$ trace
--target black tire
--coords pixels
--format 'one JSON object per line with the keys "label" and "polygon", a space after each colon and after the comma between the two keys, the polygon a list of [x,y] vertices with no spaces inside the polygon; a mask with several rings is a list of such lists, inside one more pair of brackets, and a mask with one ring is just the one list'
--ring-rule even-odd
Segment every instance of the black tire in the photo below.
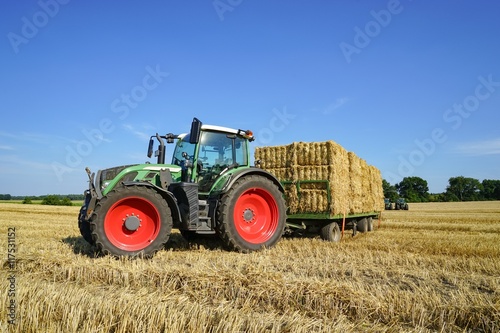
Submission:
{"label": "black tire", "polygon": [[358,232],[364,233],[368,231],[368,226],[367,219],[365,218],[363,218],[359,220],[358,219],[356,227]]}
{"label": "black tire", "polygon": [[230,189],[222,196],[217,212],[217,231],[225,246],[233,250],[246,253],[273,246],[281,239],[286,223],[286,208],[282,193],[272,181],[265,177],[257,175],[248,175],[238,179]]}
{"label": "black tire", "polygon": [[367,231],[369,232],[373,231],[373,221],[372,217],[368,217],[367,220]]}
{"label": "black tire", "polygon": [[89,244],[94,245],[95,245],[95,243],[92,237],[92,234],[90,225],[89,221],[85,219],[86,213],[86,206],[82,206],[79,213],[78,220],[78,225],[80,232],[82,236]]}
{"label": "black tire", "polygon": [[404,209],[406,210],[410,209],[409,208],[408,204],[406,204]]}
{"label": "black tire", "polygon": [[320,231],[320,236],[324,241],[338,242],[340,241],[342,236],[340,228],[337,222],[332,222],[322,227]]}
{"label": "black tire", "polygon": [[169,238],[173,223],[170,209],[167,203],[159,193],[152,189],[144,186],[130,186],[126,187],[119,187],[111,191],[98,202],[92,215],[90,223],[93,237],[98,248],[103,254],[119,257],[151,257],[156,252],[164,247]]}

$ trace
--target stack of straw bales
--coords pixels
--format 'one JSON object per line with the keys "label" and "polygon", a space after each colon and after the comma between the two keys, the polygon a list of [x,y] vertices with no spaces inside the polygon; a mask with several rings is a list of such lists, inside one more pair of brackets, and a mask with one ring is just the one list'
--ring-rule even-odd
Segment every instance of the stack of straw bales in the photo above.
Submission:
{"label": "stack of straw bales", "polygon": [[[285,185],[285,192],[288,209],[290,214],[327,212],[333,215],[361,213],[379,211],[383,210],[384,200],[381,175],[378,169],[368,164],[352,152],[348,152],[340,145],[332,141],[307,143],[297,142],[282,146],[261,147],[255,148],[255,160],[260,160],[262,168],[273,174],[281,181],[287,181],[292,183]],[[324,182],[316,182],[303,183],[297,186],[297,181],[305,181],[303,180],[320,181]],[[329,204],[327,197],[328,190],[330,190],[331,200]],[[329,184],[323,181],[328,180]]]}

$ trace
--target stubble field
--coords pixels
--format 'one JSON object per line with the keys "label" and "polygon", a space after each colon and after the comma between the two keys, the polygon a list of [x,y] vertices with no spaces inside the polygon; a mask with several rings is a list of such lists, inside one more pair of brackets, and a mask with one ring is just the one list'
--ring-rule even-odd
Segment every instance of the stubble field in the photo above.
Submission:
{"label": "stubble field", "polygon": [[[0,331],[11,332],[294,332],[500,332],[500,202],[492,202],[410,204],[410,211],[384,211],[382,223],[374,232],[355,235],[346,234],[340,243],[328,243],[316,238],[285,238],[274,248],[250,254],[240,254],[222,249],[218,242],[205,238],[197,244],[186,242],[178,232],[172,233],[168,246],[151,259],[121,260],[98,256],[79,234],[76,221],[79,208],[0,203],[0,249],[3,261],[0,273]],[[8,250],[15,248],[15,270],[11,270],[13,262],[8,260]],[[9,314],[15,314],[15,323],[9,324]],[[15,236],[8,238],[10,228],[15,228]]]}

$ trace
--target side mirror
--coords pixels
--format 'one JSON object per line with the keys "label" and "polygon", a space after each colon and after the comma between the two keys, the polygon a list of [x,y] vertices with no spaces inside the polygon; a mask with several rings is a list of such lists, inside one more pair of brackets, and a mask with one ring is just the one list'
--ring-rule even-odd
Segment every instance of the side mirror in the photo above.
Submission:
{"label": "side mirror", "polygon": [[200,134],[201,130],[202,122],[196,118],[193,118],[190,134],[190,143],[193,144],[197,144],[199,141]]}
{"label": "side mirror", "polygon": [[151,157],[153,153],[153,149],[154,141],[152,137],[151,136],[149,143],[147,155],[148,158],[152,158]]}

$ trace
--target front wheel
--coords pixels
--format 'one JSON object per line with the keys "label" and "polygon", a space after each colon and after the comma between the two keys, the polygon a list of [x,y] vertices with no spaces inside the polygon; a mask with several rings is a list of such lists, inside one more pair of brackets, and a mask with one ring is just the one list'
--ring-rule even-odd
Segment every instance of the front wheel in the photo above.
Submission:
{"label": "front wheel", "polygon": [[86,217],[86,213],[87,211],[86,206],[82,206],[79,213],[78,220],[78,225],[80,232],[82,236],[89,244],[94,245],[95,243],[92,237],[90,224],[88,220],[84,217]]}
{"label": "front wheel", "polygon": [[275,184],[270,180],[262,176],[256,175],[249,175],[238,179],[231,188],[222,196],[217,215],[217,230],[224,244],[229,248],[245,253],[274,246],[280,239],[283,233],[286,222],[286,209],[284,200],[281,192]]}
{"label": "front wheel", "polygon": [[162,248],[168,240],[172,227],[172,220],[170,208],[161,195],[152,189],[142,186],[132,186],[128,187],[119,187],[111,191],[98,202],[91,218],[92,235],[98,248],[105,254],[130,257],[135,256],[151,257],[157,251]]}

